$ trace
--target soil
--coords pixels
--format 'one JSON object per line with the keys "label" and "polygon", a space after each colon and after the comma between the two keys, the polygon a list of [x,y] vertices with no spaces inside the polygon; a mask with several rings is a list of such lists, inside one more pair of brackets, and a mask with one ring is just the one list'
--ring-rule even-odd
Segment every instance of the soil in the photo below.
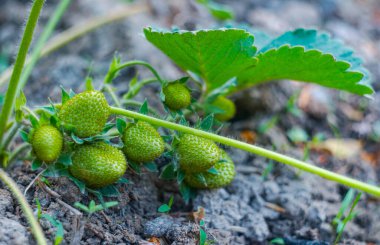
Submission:
{"label": "soil", "polygon": [[[37,184],[28,189],[26,196],[30,204],[36,209],[35,200],[39,199],[43,212],[51,215],[62,223],[65,231],[63,244],[148,244],[158,240],[162,244],[198,244],[199,226],[194,220],[193,212],[202,206],[205,210],[205,229],[210,240],[217,244],[268,244],[273,238],[283,238],[286,244],[327,244],[334,241],[335,235],[331,222],[339,210],[347,188],[278,163],[273,163],[273,169],[263,178],[270,161],[233,148],[226,148],[236,164],[238,174],[233,182],[225,188],[211,191],[200,191],[195,199],[188,205],[184,203],[175,184],[162,181],[153,173],[144,171],[140,176],[129,170],[125,176],[131,183],[118,185],[120,196],[105,200],[117,200],[120,205],[89,216],[72,207],[75,202],[87,203],[91,200],[98,200],[92,195],[82,195],[77,187],[67,178],[49,179],[50,185],[49,189]],[[222,131],[223,135],[250,141],[269,149],[274,147],[281,152],[300,159],[304,158],[304,145],[292,143],[286,132],[296,126],[302,128],[311,137],[321,132],[326,138],[336,138],[360,140],[364,146],[357,151],[350,149],[350,157],[341,158],[325,151],[311,151],[309,158],[311,162],[328,169],[376,184],[380,183],[380,158],[379,129],[380,95],[376,94],[372,100],[311,85],[284,81],[279,83],[263,85],[235,95],[234,99],[238,107],[238,115]],[[181,71],[141,36],[143,26],[170,27],[174,25],[182,29],[212,28],[218,25],[205,9],[188,0],[174,1],[155,0],[151,2],[154,11],[133,16],[123,21],[106,26],[77,40],[40,61],[35,69],[25,90],[30,106],[46,103],[48,97],[58,101],[60,92],[59,84],[79,92],[84,86],[84,79],[89,72],[98,84],[103,77],[115,52],[119,53],[123,60],[140,59],[148,61],[167,79],[175,79],[182,75]],[[364,58],[366,65],[373,75],[374,89],[378,91],[380,40],[380,3],[374,0],[358,1],[353,0],[295,1],[265,0],[255,1],[225,1],[236,13],[237,21],[244,22],[275,35],[298,27],[319,28],[330,32],[350,45]],[[357,208],[358,214],[346,227],[342,239],[343,244],[380,244],[380,201],[363,193]],[[0,183],[0,244],[35,244],[28,225],[17,203],[6,188]],[[30,1],[0,0],[0,54],[8,64],[12,64],[21,28]],[[98,0],[73,1],[55,33],[60,32],[92,16],[100,15],[126,4],[122,1]],[[30,162],[19,162],[9,171],[23,192],[39,172],[30,171]],[[116,81],[118,92],[124,93],[130,80],[137,71],[132,69],[122,73]],[[151,106],[158,105],[157,87],[152,86],[145,89],[137,98],[142,101],[147,97]],[[169,214],[159,214],[156,209],[168,200],[174,194],[174,206]],[[55,0],[46,4],[40,23],[45,23],[59,1]],[[48,238],[54,241],[55,229],[47,220],[41,220],[41,224]],[[278,117],[277,123],[264,133],[260,133],[260,125],[274,117]],[[289,112],[288,101],[295,93],[298,115]],[[148,76],[148,72],[143,69],[138,69],[140,76]],[[158,165],[162,166],[168,159],[157,160]]]}

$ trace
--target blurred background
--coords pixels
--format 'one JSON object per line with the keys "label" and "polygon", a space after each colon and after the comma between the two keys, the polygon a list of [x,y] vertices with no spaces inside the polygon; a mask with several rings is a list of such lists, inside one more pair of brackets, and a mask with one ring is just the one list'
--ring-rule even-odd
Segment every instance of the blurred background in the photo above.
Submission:
{"label": "blurred background", "polygon": [[[59,85],[79,91],[84,88],[84,79],[89,73],[98,84],[106,73],[113,56],[117,52],[123,60],[139,59],[151,63],[165,79],[176,79],[183,74],[167,57],[146,41],[142,33],[143,28],[149,26],[168,29],[173,28],[192,30],[244,24],[273,36],[298,28],[315,28],[329,33],[354,49],[359,57],[363,58],[365,67],[372,73],[374,91],[380,90],[380,0],[221,0],[214,3],[224,4],[232,18],[225,21],[210,7],[193,0],[162,0],[140,1],[105,0],[74,0],[64,15],[53,36],[71,28],[141,6],[141,11],[117,22],[106,25],[91,32],[39,60],[29,79],[25,91],[29,105],[38,105],[47,102],[47,96],[58,102],[60,95]],[[233,96],[238,109],[236,117],[226,127],[223,134],[252,143],[256,143],[268,148],[274,148],[298,158],[313,162],[322,167],[372,183],[380,184],[380,93],[375,94],[373,100],[309,84],[283,81],[262,85]],[[187,211],[195,210],[198,205],[206,208],[209,231],[221,244],[263,244],[277,237],[312,240],[330,240],[335,236],[330,224],[339,209],[348,189],[330,182],[323,182],[320,178],[296,171],[238,150],[228,149],[229,153],[238,166],[238,175],[230,187],[214,192],[205,192],[199,195],[192,205],[185,207]],[[109,242],[136,242],[143,237],[148,237],[141,225],[153,218],[147,214],[156,212],[157,205],[168,198],[171,192],[145,177],[124,196],[131,207],[121,208],[133,222],[115,230],[121,233],[126,232],[131,236],[102,238]],[[0,73],[13,63],[23,24],[30,4],[30,0],[0,0]],[[354,244],[380,244],[380,206],[378,201],[366,195],[359,204],[359,215],[347,227],[344,237]],[[127,91],[129,82],[137,73],[143,77],[149,74],[146,70],[132,68],[121,73],[115,84],[120,94]],[[59,2],[58,0],[48,0],[42,14],[37,36],[43,31],[43,27]],[[156,105],[160,102],[155,94],[159,88],[152,86],[136,98],[142,101],[149,96],[151,105]],[[171,242],[178,242],[186,229],[192,230],[181,219],[183,231],[174,231],[164,238]],[[97,244],[103,239],[90,230],[85,236],[86,244]],[[105,225],[97,224],[99,234],[107,234],[111,229]],[[183,211],[185,205],[179,201],[174,206],[174,210]],[[141,194],[140,204],[134,204],[133,193]],[[137,212],[133,205],[145,208]],[[51,208],[54,212],[59,213],[57,206]],[[67,232],[72,232],[68,223]],[[61,217],[69,217],[68,213]]]}

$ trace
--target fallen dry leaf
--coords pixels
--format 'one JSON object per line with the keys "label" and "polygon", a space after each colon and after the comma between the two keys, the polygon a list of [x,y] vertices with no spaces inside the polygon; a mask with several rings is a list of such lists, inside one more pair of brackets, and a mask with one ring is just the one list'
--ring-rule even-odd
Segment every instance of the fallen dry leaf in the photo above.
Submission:
{"label": "fallen dry leaf", "polygon": [[156,245],[160,245],[161,244],[160,239],[155,237],[151,237],[151,239],[150,237],[148,241],[153,244]]}
{"label": "fallen dry leaf", "polygon": [[373,166],[376,167],[380,166],[380,146],[379,144],[375,144],[377,145],[373,145],[370,149],[367,149],[361,153],[361,158],[365,161],[369,163]]}
{"label": "fallen dry leaf", "polygon": [[353,107],[348,104],[344,104],[342,103],[339,107],[340,109],[345,115],[348,119],[355,121],[360,121],[362,120],[364,116],[362,112],[353,108]]}
{"label": "fallen dry leaf", "polygon": [[205,217],[205,209],[202,207],[198,207],[198,210],[195,212],[193,212],[194,221],[197,223]]}
{"label": "fallen dry leaf", "polygon": [[362,142],[360,140],[350,139],[339,139],[333,138],[325,141],[324,142],[314,143],[311,144],[311,149],[321,151],[326,151],[330,153],[330,154],[338,159],[342,160],[352,158],[359,155],[361,153],[363,146]]}
{"label": "fallen dry leaf", "polygon": [[254,144],[256,141],[256,133],[250,130],[244,130],[240,132],[240,138],[244,141],[250,144]]}

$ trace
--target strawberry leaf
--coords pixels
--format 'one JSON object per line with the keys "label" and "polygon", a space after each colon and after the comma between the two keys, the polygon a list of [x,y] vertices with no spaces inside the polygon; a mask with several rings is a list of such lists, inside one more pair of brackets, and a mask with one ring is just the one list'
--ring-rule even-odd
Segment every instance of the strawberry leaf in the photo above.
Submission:
{"label": "strawberry leaf", "polygon": [[361,66],[362,61],[354,55],[352,50],[343,45],[340,41],[331,38],[328,34],[312,30],[297,29],[297,30],[286,33],[275,39],[260,50],[257,57],[259,61],[257,66],[247,69],[238,76],[238,85],[236,90],[240,90],[249,87],[265,82],[283,79],[290,79],[299,81],[315,83],[327,87],[347,91],[355,94],[362,95],[372,94],[373,91],[369,84],[370,82],[368,71]]}
{"label": "strawberry leaf", "polygon": [[[369,95],[373,93],[370,83],[370,78],[367,70],[363,68],[361,59],[354,55],[352,50],[343,45],[340,41],[331,38],[328,34],[311,30],[298,29],[294,31],[286,33],[270,42],[267,35],[261,35],[256,32],[250,33],[244,30],[238,29],[201,30],[196,32],[182,31],[164,32],[146,28],[144,32],[147,39],[187,72],[203,79],[209,92],[220,87],[233,77],[237,77],[238,83],[237,88],[230,88],[230,93],[254,86],[258,84],[275,80],[288,79],[319,84],[326,87],[345,91],[360,95]],[[261,47],[256,57],[257,48],[253,45],[254,38],[253,34],[258,35],[258,46]]]}
{"label": "strawberry leaf", "polygon": [[162,51],[169,57],[179,66],[186,71],[192,72],[203,78],[209,90],[212,90],[221,86],[227,81],[238,74],[243,70],[256,64],[256,59],[252,57],[256,54],[256,49],[253,45],[254,37],[244,30],[233,29],[202,30],[194,32],[185,31],[167,32],[157,31],[150,28],[144,29],[145,37],[153,44]]}
{"label": "strawberry leaf", "polygon": [[140,113],[144,115],[147,115],[149,110],[148,107],[148,103],[147,99],[145,99],[143,104],[141,106],[139,110]]}
{"label": "strawberry leaf", "polygon": [[173,164],[171,163],[168,164],[164,166],[162,171],[160,175],[160,179],[169,180],[171,180],[175,178],[176,176],[176,172]]}
{"label": "strawberry leaf", "polygon": [[161,205],[158,209],[158,212],[163,213],[169,212],[171,208],[166,204]]}

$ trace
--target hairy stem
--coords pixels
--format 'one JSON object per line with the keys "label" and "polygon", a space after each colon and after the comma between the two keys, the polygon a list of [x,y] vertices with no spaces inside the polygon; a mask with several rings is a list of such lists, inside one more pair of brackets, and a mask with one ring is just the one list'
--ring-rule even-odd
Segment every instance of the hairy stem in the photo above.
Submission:
{"label": "hairy stem", "polygon": [[[150,79],[146,79],[138,82],[139,88],[141,88],[146,85],[156,82],[158,82],[158,80],[154,78],[148,78]],[[126,100],[134,98],[137,93],[134,91],[130,89],[123,97],[123,99],[127,99]]]}
{"label": "hairy stem", "polygon": [[104,84],[103,90],[109,93],[112,99],[117,107],[121,107],[121,104],[118,98],[110,84]]}
{"label": "hairy stem", "polygon": [[[143,103],[132,100],[122,100],[122,104],[125,106],[130,106],[134,107],[139,108],[143,105]],[[150,107],[148,107],[149,114],[150,112],[153,116],[157,117],[161,117],[160,113],[154,109]]]}
{"label": "hairy stem", "polygon": [[154,125],[163,127],[181,132],[190,134],[209,139],[219,143],[237,148],[264,157],[286,164],[322,177],[359,190],[366,192],[375,196],[380,197],[380,188],[336,173],[324,169],[302,161],[289,157],[285,155],[243,142],[200,130],[185,126],[170,122],[145,115],[135,112],[115,107],[111,107],[111,111],[112,113],[148,122]]}
{"label": "hairy stem", "polygon": [[10,156],[9,155],[8,163],[6,167],[8,169],[9,169],[12,163],[16,158],[17,156],[27,149],[28,149],[32,146],[28,143],[23,143],[15,149],[14,150]]}
{"label": "hairy stem", "polygon": [[[104,16],[100,17],[95,17],[81,24],[79,24],[53,37],[45,46],[41,51],[40,58],[46,56],[73,41],[96,29],[108,24],[121,20],[132,15],[144,12],[149,10],[149,7],[145,4],[140,4],[138,5],[128,6],[127,8],[123,8],[113,12],[109,13]],[[13,71],[13,67],[10,67],[0,75],[0,87],[4,85],[9,79]],[[27,59],[26,63],[29,63],[31,59]]]}
{"label": "hairy stem", "polygon": [[11,143],[14,137],[19,131],[22,125],[19,123],[15,123],[11,129],[11,130],[5,138],[2,144],[1,145],[0,152],[6,149]]}
{"label": "hairy stem", "polygon": [[72,0],[62,0],[57,7],[53,14],[50,18],[41,35],[38,39],[30,57],[28,64],[26,65],[24,70],[21,76],[19,86],[19,90],[23,89],[34,67],[39,59],[41,55],[41,52],[47,41],[51,35],[62,16],[65,12],[71,1]]}
{"label": "hairy stem", "polygon": [[0,116],[0,140],[3,138],[8,120],[14,107],[15,102],[18,95],[19,91],[18,91],[20,78],[23,68],[29,47],[31,43],[36,25],[45,0],[34,0],[27,23],[24,32],[19,49],[10,81],[8,89],[6,93],[5,100]]}
{"label": "hairy stem", "polygon": [[116,73],[121,70],[132,66],[139,65],[147,67],[162,85],[164,82],[161,78],[158,73],[149,63],[142,61],[137,60],[133,60],[128,62],[127,62],[120,65],[113,70],[109,73],[107,75],[104,80],[104,83],[111,83],[111,82],[115,76]]}
{"label": "hairy stem", "polygon": [[13,194],[18,201],[31,227],[32,232],[36,240],[38,245],[45,245],[47,244],[46,239],[42,230],[38,222],[35,217],[34,218],[33,212],[27,201],[20,190],[17,185],[7,174],[4,170],[0,168],[0,179],[6,184]]}

